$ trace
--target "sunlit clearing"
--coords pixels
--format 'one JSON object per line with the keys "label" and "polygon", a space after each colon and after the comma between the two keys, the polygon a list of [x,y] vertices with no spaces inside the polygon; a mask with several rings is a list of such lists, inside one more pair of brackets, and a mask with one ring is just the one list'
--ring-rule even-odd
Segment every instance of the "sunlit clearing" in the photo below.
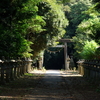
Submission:
{"label": "sunlit clearing", "polygon": [[47,70],[46,73],[48,74],[49,73],[53,73],[57,74],[61,71],[60,70],[56,71],[58,70]]}

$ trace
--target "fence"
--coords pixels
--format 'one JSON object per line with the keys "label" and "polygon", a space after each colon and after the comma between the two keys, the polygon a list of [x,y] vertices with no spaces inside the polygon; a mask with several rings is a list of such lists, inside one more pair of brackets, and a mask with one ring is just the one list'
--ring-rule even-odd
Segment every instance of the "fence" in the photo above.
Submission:
{"label": "fence", "polygon": [[18,59],[14,60],[10,59],[11,60],[7,60],[3,59],[5,60],[0,60],[0,84],[4,84],[13,80],[14,80],[19,77],[23,75],[24,75],[24,73],[30,72],[32,68],[31,66],[32,60],[28,58],[23,58],[25,59]]}
{"label": "fence", "polygon": [[89,79],[99,80],[100,78],[100,60],[80,60],[76,63],[78,63],[78,68],[79,74],[80,74]]}

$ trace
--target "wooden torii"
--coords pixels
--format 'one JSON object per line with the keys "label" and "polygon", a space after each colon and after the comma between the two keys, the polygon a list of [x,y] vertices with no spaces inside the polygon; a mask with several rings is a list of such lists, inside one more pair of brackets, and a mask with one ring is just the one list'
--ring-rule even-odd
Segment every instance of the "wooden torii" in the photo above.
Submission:
{"label": "wooden torii", "polygon": [[63,42],[64,44],[64,53],[65,65],[65,70],[68,70],[69,69],[67,65],[67,57],[68,59],[67,50],[67,43],[72,42],[72,39],[61,39],[57,41],[59,42]]}

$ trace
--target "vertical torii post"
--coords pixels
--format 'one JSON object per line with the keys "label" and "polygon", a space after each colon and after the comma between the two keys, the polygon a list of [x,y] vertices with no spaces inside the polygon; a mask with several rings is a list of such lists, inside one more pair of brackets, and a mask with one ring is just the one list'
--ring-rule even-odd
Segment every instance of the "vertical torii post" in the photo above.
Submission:
{"label": "vertical torii post", "polygon": [[65,65],[65,70],[68,70],[67,61],[67,44],[68,42],[72,42],[71,39],[61,39],[57,41],[65,43],[64,44],[64,53]]}

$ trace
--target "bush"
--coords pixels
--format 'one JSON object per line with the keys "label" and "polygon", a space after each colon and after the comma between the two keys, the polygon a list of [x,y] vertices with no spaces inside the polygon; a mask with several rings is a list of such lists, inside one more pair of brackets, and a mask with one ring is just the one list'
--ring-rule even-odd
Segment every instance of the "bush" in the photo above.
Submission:
{"label": "bush", "polygon": [[96,52],[98,45],[93,39],[92,41],[88,42],[90,41],[86,41],[82,51],[80,54],[83,59],[96,59],[97,52],[96,54]]}

